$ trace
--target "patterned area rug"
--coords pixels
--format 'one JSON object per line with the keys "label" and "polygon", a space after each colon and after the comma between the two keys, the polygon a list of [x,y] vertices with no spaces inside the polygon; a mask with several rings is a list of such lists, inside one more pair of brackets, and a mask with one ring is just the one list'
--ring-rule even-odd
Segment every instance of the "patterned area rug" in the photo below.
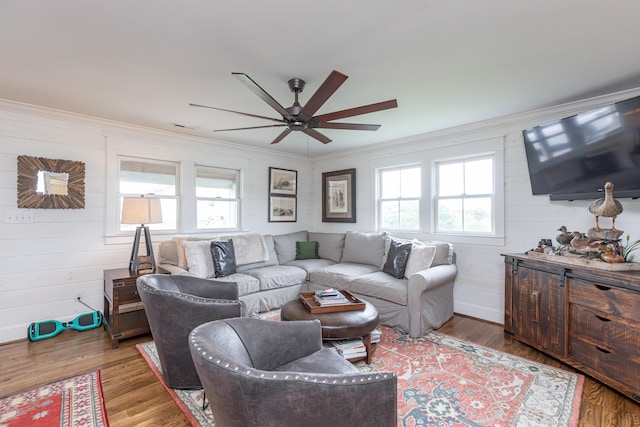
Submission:
{"label": "patterned area rug", "polygon": [[[356,366],[363,371],[393,370],[398,376],[398,427],[436,426],[440,427],[483,426],[499,427],[514,426],[577,426],[584,376],[565,371],[483,347],[432,331],[421,338],[413,339],[398,330],[381,326],[382,338],[375,351],[371,366],[359,361]],[[209,408],[202,410],[203,392],[167,389],[193,426],[216,426]],[[162,383],[159,363],[153,342],[138,344],[139,350]]]}
{"label": "patterned area rug", "polygon": [[52,426],[71,427],[105,427],[109,425],[107,418],[99,371],[98,371],[61,380],[30,390],[6,397],[0,398],[0,427],[48,427]]}

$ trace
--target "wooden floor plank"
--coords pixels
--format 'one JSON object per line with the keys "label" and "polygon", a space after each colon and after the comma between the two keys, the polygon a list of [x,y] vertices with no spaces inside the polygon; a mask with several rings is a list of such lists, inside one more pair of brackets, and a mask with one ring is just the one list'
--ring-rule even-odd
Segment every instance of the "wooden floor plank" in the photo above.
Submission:
{"label": "wooden floor plank", "polygon": [[[59,379],[98,369],[101,373],[108,417],[113,427],[146,426],[186,427],[190,425],[136,348],[136,344],[149,341],[150,335],[121,341],[119,349],[112,349],[108,335],[100,328],[82,332],[66,330],[54,338],[36,342],[25,340],[0,345],[0,397],[25,390]],[[583,393],[579,427],[617,426],[628,427],[640,426],[640,405],[632,400],[587,376]],[[530,347],[516,341],[504,334],[502,326],[456,314],[451,320],[437,331],[471,342],[570,371],[574,369]]]}

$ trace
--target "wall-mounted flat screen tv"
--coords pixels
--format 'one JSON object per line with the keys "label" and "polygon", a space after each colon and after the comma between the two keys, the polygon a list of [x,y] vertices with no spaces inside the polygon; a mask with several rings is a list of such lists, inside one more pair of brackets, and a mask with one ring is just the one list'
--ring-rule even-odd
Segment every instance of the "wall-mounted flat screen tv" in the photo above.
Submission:
{"label": "wall-mounted flat screen tv", "polygon": [[556,121],[524,130],[523,134],[533,195],[549,194],[550,200],[568,200],[591,199],[602,197],[602,189],[607,181],[614,183],[614,198],[640,198],[640,96],[601,107]]}

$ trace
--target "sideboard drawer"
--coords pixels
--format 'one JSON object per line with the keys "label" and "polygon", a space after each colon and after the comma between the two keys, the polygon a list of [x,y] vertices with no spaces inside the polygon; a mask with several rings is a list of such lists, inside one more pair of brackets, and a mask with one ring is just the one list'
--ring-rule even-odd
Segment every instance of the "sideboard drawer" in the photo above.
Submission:
{"label": "sideboard drawer", "polygon": [[599,313],[571,303],[569,312],[570,332],[573,336],[595,344],[603,349],[633,360],[637,363],[640,363],[640,356],[637,349],[640,348],[640,333],[637,326],[628,324],[624,322],[619,321],[614,318],[607,318]]}
{"label": "sideboard drawer", "polygon": [[638,310],[638,293],[626,289],[613,287],[594,282],[572,278],[569,284],[569,302],[591,308],[599,312],[604,313],[610,316],[614,316],[640,322],[640,310]]}
{"label": "sideboard drawer", "polygon": [[611,378],[627,387],[637,395],[640,391],[640,364],[636,363],[628,358],[591,344],[575,337],[570,337],[569,342],[569,357],[583,365],[608,378]]}

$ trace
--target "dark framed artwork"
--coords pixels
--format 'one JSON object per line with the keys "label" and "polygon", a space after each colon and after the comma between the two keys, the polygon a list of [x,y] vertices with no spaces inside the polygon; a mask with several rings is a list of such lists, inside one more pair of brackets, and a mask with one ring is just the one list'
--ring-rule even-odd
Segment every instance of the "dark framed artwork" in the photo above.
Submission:
{"label": "dark framed artwork", "polygon": [[281,195],[297,196],[297,171],[292,170],[269,167],[269,194],[272,195],[274,194]]}
{"label": "dark framed artwork", "polygon": [[322,222],[337,222],[356,223],[356,179],[355,168],[337,171],[322,173],[322,210]]}
{"label": "dark framed artwork", "polygon": [[269,198],[269,222],[297,222],[297,197],[289,196],[281,196],[271,195]]}
{"label": "dark framed artwork", "polygon": [[18,208],[59,209],[81,209],[85,207],[85,166],[84,162],[20,155],[17,159],[17,202]]}

